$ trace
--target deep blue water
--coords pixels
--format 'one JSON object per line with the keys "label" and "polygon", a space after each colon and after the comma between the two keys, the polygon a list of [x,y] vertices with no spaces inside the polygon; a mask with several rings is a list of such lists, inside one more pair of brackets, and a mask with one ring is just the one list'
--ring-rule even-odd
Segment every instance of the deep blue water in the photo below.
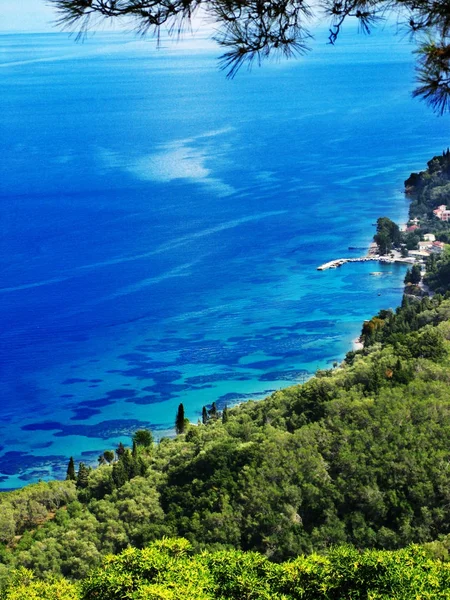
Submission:
{"label": "deep blue water", "polygon": [[183,401],[189,419],[197,421],[203,405],[217,401],[221,407],[285,387],[344,357],[363,322],[381,308],[395,307],[400,301],[404,268],[371,264],[347,265],[335,271],[317,272],[316,266],[335,257],[363,254],[347,247],[367,248],[374,231],[373,223],[383,214],[403,223],[407,213],[402,180],[449,144],[446,123],[409,95],[413,87],[413,60],[407,42],[385,30],[367,39],[348,31],[335,48],[326,45],[326,32],[320,33],[310,56],[296,61],[267,64],[228,81],[216,66],[217,48],[206,43],[186,43],[155,50],[154,45],[122,34],[97,35],[80,46],[63,34],[0,36],[0,124],[1,278],[0,485],[7,489],[39,478],[64,477],[68,456],[90,462],[141,426],[152,426],[157,437],[170,432],[178,404]]}

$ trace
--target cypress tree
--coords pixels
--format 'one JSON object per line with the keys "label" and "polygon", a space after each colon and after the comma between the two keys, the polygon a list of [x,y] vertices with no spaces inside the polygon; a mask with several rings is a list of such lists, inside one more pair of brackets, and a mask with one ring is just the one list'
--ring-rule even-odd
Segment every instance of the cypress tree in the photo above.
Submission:
{"label": "cypress tree", "polygon": [[128,475],[125,468],[122,460],[120,460],[113,465],[112,475],[112,479],[116,487],[119,488],[123,486],[128,480]]}
{"label": "cypress tree", "polygon": [[123,465],[128,481],[134,474],[134,458],[131,451],[128,449],[126,449],[119,462]]}
{"label": "cypress tree", "polygon": [[228,410],[227,406],[225,406],[222,413],[222,423],[224,424],[228,422],[229,417]]}
{"label": "cypress tree", "polygon": [[119,459],[122,457],[125,452],[125,447],[122,442],[120,442],[116,450],[116,453]]}
{"label": "cypress tree", "polygon": [[208,418],[208,413],[206,407],[207,406],[203,406],[202,411],[202,423],[205,424],[207,423],[209,416]]}
{"label": "cypress tree", "polygon": [[88,487],[89,481],[88,482],[89,474],[89,470],[83,462],[80,462],[78,472],[76,484],[77,489],[83,489]]}
{"label": "cypress tree", "polygon": [[182,403],[180,403],[178,409],[175,422],[175,429],[177,434],[180,434],[184,432],[185,428],[185,422],[184,407]]}
{"label": "cypress tree", "polygon": [[415,264],[412,268],[410,278],[411,283],[416,284],[418,284],[421,280],[421,270],[420,266]]}
{"label": "cypress tree", "polygon": [[75,466],[73,457],[70,457],[70,459],[68,465],[66,477],[66,480],[70,480],[75,481],[76,477]]}
{"label": "cypress tree", "polygon": [[211,406],[211,409],[209,410],[209,414],[211,418],[216,418],[217,416],[217,409],[216,404],[214,401]]}

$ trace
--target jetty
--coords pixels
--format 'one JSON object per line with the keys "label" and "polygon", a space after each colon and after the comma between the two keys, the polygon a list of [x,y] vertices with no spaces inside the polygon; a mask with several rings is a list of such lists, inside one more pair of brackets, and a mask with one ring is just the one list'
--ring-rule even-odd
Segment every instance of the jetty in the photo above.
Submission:
{"label": "jetty", "polygon": [[402,264],[412,264],[415,262],[415,258],[405,257],[407,258],[399,257],[395,257],[393,258],[385,256],[376,255],[374,256],[369,256],[350,258],[341,258],[330,261],[321,265],[317,267],[317,270],[322,271],[324,270],[337,268],[347,263],[358,262],[368,262],[375,261],[387,264],[401,263]]}

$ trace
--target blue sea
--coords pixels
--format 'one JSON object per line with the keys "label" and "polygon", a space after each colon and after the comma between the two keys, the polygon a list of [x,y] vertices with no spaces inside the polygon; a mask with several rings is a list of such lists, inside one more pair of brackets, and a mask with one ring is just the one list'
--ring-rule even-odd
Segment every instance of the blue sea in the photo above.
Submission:
{"label": "blue sea", "polygon": [[381,309],[399,305],[405,268],[374,263],[349,265],[319,273],[317,266],[336,257],[364,255],[372,238],[376,219],[383,215],[404,223],[408,209],[402,183],[411,171],[423,169],[430,158],[448,146],[447,123],[410,95],[415,83],[412,47],[388,28],[366,38],[349,28],[334,47],[328,46],[326,30],[317,30],[310,55],[297,60],[268,62],[229,81],[217,66],[218,48],[201,37],[155,47],[155,42],[123,33],[94,34],[81,45],[63,33],[0,35],[0,217],[1,221],[0,344],[0,485],[4,490],[42,479],[64,477],[69,456],[92,465],[103,450],[128,442],[134,430],[150,426],[157,439],[172,434],[176,410],[181,401],[191,422],[198,421],[203,406],[216,402],[220,408],[263,396],[310,377],[317,368],[328,368],[345,356],[365,320]]}

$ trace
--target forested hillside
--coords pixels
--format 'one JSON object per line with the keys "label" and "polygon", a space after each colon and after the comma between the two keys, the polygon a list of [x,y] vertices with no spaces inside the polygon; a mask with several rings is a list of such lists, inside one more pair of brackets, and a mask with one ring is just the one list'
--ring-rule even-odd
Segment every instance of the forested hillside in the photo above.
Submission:
{"label": "forested hillside", "polygon": [[435,209],[440,205],[450,203],[450,152],[448,149],[441,155],[434,156],[427,164],[427,169],[418,173],[412,173],[405,182],[405,188],[406,192],[412,199],[409,211],[411,218],[419,217],[422,231],[415,232],[416,234],[425,233],[432,230],[437,232],[437,237],[443,241],[448,242],[450,239],[448,235],[440,236],[440,230],[448,232],[448,223],[438,220],[433,217],[433,209]]}
{"label": "forested hillside", "polygon": [[[185,536],[196,550],[230,548],[258,551],[276,562],[348,542],[359,548],[401,548],[413,542],[430,542],[449,533],[450,515],[450,398],[448,392],[450,380],[450,299],[437,295],[378,318],[379,341],[373,338],[363,351],[349,354],[346,365],[319,373],[306,384],[279,391],[263,401],[244,404],[229,411],[225,424],[220,417],[210,419],[206,425],[191,426],[175,439],[166,439],[155,447],[135,444],[133,452],[122,449],[116,463],[81,473],[77,482],[40,484],[1,496],[2,574],[5,578],[12,567],[32,568],[39,578],[59,574],[74,578],[85,577],[106,553],[118,553],[129,545],[141,547],[163,536]],[[146,472],[134,477],[136,464]]]}
{"label": "forested hillside", "polygon": [[[450,598],[448,551],[450,535],[450,254],[445,252],[430,264],[427,283],[441,293],[419,299],[405,297],[397,311],[382,311],[363,326],[364,349],[349,353],[340,367],[319,372],[309,382],[278,391],[263,401],[246,403],[221,413],[206,409],[203,424],[182,426],[183,433],[154,445],[148,432],[139,431],[129,446],[105,452],[97,469],[69,466],[69,481],[38,484],[0,495],[0,580],[7,598],[34,598],[288,598]],[[127,547],[144,548],[164,536],[189,540],[157,543],[142,552]],[[88,574],[101,563],[105,555],[126,552],[118,558],[109,558],[101,569]],[[414,542],[423,546],[391,553],[383,552],[407,547]],[[27,569],[50,584],[34,583]],[[56,576],[84,582],[80,585],[52,579]],[[319,551],[322,557],[294,558]],[[261,554],[240,554],[242,550]]]}

